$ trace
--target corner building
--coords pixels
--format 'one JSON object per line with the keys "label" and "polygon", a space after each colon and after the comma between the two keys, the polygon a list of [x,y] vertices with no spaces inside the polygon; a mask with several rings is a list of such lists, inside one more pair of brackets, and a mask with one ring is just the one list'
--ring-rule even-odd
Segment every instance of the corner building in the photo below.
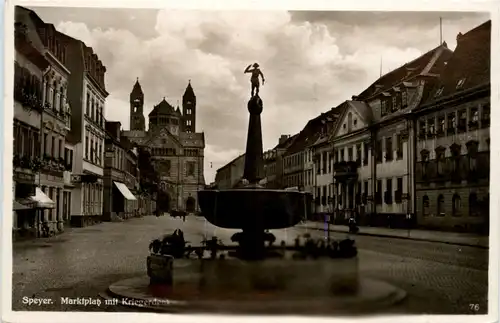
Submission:
{"label": "corner building", "polygon": [[200,211],[197,200],[197,191],[205,188],[204,169],[204,158],[205,138],[203,132],[196,133],[196,96],[192,87],[189,82],[182,99],[182,114],[179,107],[175,108],[164,98],[161,102],[157,104],[149,114],[149,127],[146,131],[144,112],[144,94],[138,79],[130,95],[130,131],[124,131],[122,135],[126,137],[136,146],[143,147],[149,150],[155,168],[160,176],[160,190],[157,201],[157,208],[162,211],[179,210],[190,212]]}

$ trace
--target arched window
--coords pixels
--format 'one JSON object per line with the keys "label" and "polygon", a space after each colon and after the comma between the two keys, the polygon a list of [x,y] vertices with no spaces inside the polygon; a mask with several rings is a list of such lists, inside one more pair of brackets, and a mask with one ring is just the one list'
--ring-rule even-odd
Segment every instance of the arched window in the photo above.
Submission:
{"label": "arched window", "polygon": [[461,214],[461,200],[459,195],[458,194],[454,194],[452,200],[452,215],[455,216],[460,216]]}
{"label": "arched window", "polygon": [[470,140],[472,141],[467,142],[466,147],[467,147],[469,163],[469,171],[474,173],[477,169],[477,160],[478,146],[478,142],[474,140]]}
{"label": "arched window", "polygon": [[479,206],[477,196],[477,194],[473,192],[469,194],[469,216],[479,216],[480,214]]}
{"label": "arched window", "polygon": [[429,214],[429,198],[426,194],[425,196],[423,196],[422,202],[423,216],[428,216]]}
{"label": "arched window", "polygon": [[444,197],[441,193],[438,197],[437,202],[437,216],[445,216],[444,207]]}
{"label": "arched window", "polygon": [[437,171],[440,176],[444,174],[445,162],[445,148],[441,146],[440,146],[435,149],[437,164]]}

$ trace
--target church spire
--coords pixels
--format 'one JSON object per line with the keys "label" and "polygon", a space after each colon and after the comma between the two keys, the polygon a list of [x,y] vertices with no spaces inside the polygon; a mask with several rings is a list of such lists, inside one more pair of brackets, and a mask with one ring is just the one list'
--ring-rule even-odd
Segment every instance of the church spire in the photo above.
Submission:
{"label": "church spire", "polygon": [[196,98],[193,88],[191,85],[191,81],[189,78],[188,84],[186,88],[185,92],[183,96],[183,98]]}
{"label": "church spire", "polygon": [[141,86],[139,82],[139,78],[137,76],[136,83],[134,85],[131,95],[143,95],[142,87]]}

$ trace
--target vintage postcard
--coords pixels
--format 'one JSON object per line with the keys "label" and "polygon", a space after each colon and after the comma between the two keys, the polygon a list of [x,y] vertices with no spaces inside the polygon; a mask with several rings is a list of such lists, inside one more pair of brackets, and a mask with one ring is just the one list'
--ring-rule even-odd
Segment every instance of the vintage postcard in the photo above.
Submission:
{"label": "vintage postcard", "polygon": [[368,2],[354,1],[335,7],[294,5],[217,1],[212,3],[84,2],[10,1],[5,8],[4,147],[3,304],[5,322],[88,321],[91,314],[99,321],[193,321],[228,320],[274,320],[365,319],[403,321],[491,322],[498,320],[497,193],[494,183],[498,160],[493,138],[498,105],[498,63],[491,59],[499,48],[498,3],[444,3],[423,10],[416,4],[384,3],[375,12]]}

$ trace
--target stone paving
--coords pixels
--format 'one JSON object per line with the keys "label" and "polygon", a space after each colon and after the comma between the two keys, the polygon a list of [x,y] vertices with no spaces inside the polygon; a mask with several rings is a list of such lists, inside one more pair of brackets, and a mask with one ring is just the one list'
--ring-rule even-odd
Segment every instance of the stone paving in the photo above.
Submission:
{"label": "stone paving", "polygon": [[[220,229],[206,223],[203,218],[188,217],[186,222],[166,216],[160,217],[133,218],[120,223],[104,223],[91,227],[70,229],[62,235],[42,240],[14,243],[13,264],[13,310],[114,311],[137,311],[119,306],[89,306],[61,304],[60,297],[90,297],[94,299],[112,283],[130,277],[146,275],[145,259],[150,240],[178,228],[184,229],[186,240],[196,244],[206,236],[210,237],[214,234],[227,243],[235,230]],[[407,300],[391,309],[390,313],[422,313],[451,314],[484,313],[487,309],[488,251],[484,249],[428,242],[367,236],[356,236],[359,252],[361,275],[386,281],[405,289],[409,294]],[[291,229],[274,231],[278,241],[285,240],[290,244],[297,235],[306,232],[316,237],[324,236],[324,232],[297,227]],[[53,299],[53,304],[40,307],[23,304],[23,296],[49,298]],[[468,304],[479,304],[479,311],[473,312]],[[344,238],[346,233],[330,233],[335,238]]]}

